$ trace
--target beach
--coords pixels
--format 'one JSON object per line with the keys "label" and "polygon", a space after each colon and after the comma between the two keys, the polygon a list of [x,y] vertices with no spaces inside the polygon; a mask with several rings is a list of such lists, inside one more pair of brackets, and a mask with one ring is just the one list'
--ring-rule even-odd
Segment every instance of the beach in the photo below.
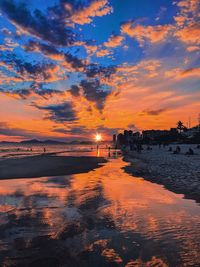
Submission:
{"label": "beach", "polygon": [[42,155],[32,156],[20,158],[13,158],[5,159],[0,161],[0,179],[25,178],[31,178],[49,176],[54,176],[67,175],[87,172],[101,166],[99,164],[105,163],[107,161],[103,157],[87,156],[68,156],[48,155]]}
{"label": "beach", "polygon": [[[130,165],[125,167],[125,171],[132,174],[132,175],[142,177],[147,180],[160,184],[164,185],[168,189],[176,193],[184,194],[184,197],[195,200],[200,203],[200,150],[196,148],[198,145],[179,145],[181,149],[181,154],[174,154],[168,151],[169,147],[161,148],[157,146],[152,146],[152,150],[146,150],[146,145],[140,154],[135,151],[130,151],[124,155],[124,160],[130,162]],[[190,156],[185,155],[189,148],[192,148],[195,154]],[[172,148],[174,151],[177,145],[171,145]]]}

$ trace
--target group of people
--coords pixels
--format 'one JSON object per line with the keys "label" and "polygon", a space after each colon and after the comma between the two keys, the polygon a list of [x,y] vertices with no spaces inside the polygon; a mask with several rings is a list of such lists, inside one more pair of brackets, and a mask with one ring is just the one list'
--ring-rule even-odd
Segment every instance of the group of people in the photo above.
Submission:
{"label": "group of people", "polygon": [[[139,143],[137,144],[130,144],[130,151],[138,151],[136,152],[141,153],[142,150],[144,150],[143,146],[141,146],[143,145]],[[173,153],[174,154],[180,154],[181,152],[181,148],[178,144],[174,150],[173,149],[171,145],[168,149],[168,151]],[[190,147],[186,153],[184,154],[187,155],[194,155],[194,150]],[[168,145],[164,144],[160,144],[160,142],[158,145],[160,149],[161,147],[161,145],[163,145],[163,149],[164,148]],[[152,147],[148,145],[146,148],[146,150],[152,150]],[[197,145],[196,149],[200,149],[200,145]]]}
{"label": "group of people", "polygon": [[175,150],[174,149],[173,154],[180,154],[181,150],[180,146],[177,146]]}
{"label": "group of people", "polygon": [[[175,150],[174,149],[173,154],[180,154],[181,150],[180,146],[177,146]],[[185,155],[194,155],[194,152],[192,148],[189,148],[187,152],[186,151]],[[172,151],[172,147],[169,147],[168,151]]]}

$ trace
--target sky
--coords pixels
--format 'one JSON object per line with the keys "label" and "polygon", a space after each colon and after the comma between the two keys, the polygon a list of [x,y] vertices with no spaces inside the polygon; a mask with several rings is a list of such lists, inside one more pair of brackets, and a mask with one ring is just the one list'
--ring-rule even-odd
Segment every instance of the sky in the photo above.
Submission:
{"label": "sky", "polygon": [[0,141],[16,141],[35,138],[43,140],[50,139],[66,141],[75,140],[90,140],[96,132],[101,133],[104,139],[109,139],[112,135],[125,129],[140,131],[148,129],[168,129],[176,126],[177,121],[181,120],[187,125],[189,119],[192,126],[197,125],[200,108],[200,0],[182,0],[178,1],[164,0],[57,0],[0,0]]}

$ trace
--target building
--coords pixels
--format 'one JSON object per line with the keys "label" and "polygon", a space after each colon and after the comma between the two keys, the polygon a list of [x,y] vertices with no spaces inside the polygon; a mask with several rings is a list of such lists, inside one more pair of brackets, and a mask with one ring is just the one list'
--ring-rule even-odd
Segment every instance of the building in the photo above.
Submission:
{"label": "building", "polygon": [[123,145],[124,143],[125,145],[125,138],[124,134],[121,133],[117,135],[117,147],[119,147]]}
{"label": "building", "polygon": [[113,136],[113,144],[116,145],[117,139],[117,137],[115,133]]}
{"label": "building", "polygon": [[173,141],[177,138],[178,134],[178,132],[176,128],[172,128],[169,130],[146,130],[142,132],[142,137],[144,141],[149,141],[162,142]]}
{"label": "building", "polygon": [[194,126],[196,127],[193,127],[189,129],[187,129],[187,131],[185,131],[181,134],[187,138],[193,138],[197,136],[198,135],[200,135],[200,127],[198,126]]}
{"label": "building", "polygon": [[120,147],[123,145],[128,145],[136,143],[141,140],[141,134],[139,132],[135,132],[135,133],[131,130],[124,130],[124,132],[117,135],[117,146]]}

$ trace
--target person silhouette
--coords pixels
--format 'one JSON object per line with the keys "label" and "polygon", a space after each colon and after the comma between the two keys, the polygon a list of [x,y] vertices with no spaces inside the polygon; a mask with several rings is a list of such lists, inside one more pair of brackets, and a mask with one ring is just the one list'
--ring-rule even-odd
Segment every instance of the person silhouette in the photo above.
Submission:
{"label": "person silhouette", "polygon": [[110,151],[111,153],[111,147],[109,145],[108,150],[108,157],[112,156],[111,155]]}
{"label": "person silhouette", "polygon": [[190,148],[189,148],[188,152],[185,153],[185,155],[194,155],[194,151]]}

